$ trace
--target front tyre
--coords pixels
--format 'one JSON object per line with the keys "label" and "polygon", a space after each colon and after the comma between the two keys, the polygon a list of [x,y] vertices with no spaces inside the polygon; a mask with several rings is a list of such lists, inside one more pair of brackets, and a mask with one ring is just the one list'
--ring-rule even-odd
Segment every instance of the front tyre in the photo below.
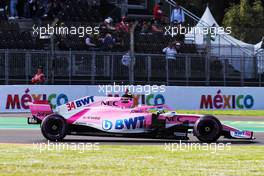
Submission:
{"label": "front tyre", "polygon": [[194,127],[194,135],[202,142],[210,143],[215,142],[218,140],[221,135],[222,131],[222,125],[220,121],[216,118],[213,116],[204,116],[197,120]]}
{"label": "front tyre", "polygon": [[41,124],[41,131],[44,137],[49,140],[52,141],[60,141],[66,136],[68,128],[68,125],[66,121],[62,116],[55,114],[51,114],[44,118],[44,119]]}

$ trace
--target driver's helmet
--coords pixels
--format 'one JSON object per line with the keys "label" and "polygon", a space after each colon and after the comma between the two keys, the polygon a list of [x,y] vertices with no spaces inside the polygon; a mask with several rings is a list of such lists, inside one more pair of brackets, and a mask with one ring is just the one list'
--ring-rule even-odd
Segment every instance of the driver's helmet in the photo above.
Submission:
{"label": "driver's helmet", "polygon": [[125,108],[131,108],[133,105],[133,95],[129,93],[124,94],[121,98],[121,106]]}

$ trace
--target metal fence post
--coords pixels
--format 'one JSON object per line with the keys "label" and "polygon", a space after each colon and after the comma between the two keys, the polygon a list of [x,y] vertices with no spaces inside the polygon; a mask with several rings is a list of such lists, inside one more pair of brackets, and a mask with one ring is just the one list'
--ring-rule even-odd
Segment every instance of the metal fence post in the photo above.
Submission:
{"label": "metal fence post", "polygon": [[262,74],[258,73],[258,79],[259,87],[261,87],[262,80],[261,75]]}
{"label": "metal fence post", "polygon": [[209,86],[210,82],[210,67],[211,51],[211,33],[208,33],[206,40],[206,49],[207,53],[206,58],[205,66],[206,86]]}
{"label": "metal fence post", "polygon": [[152,65],[151,61],[151,57],[149,55],[147,58],[147,77],[148,83],[150,83],[151,73],[151,63]]}
{"label": "metal fence post", "polygon": [[110,66],[111,72],[110,70],[111,74],[110,72],[111,81],[112,85],[114,83],[113,78],[114,80],[114,56],[112,53],[111,58],[111,68]]}
{"label": "metal fence post", "polygon": [[136,27],[138,23],[139,22],[135,22],[131,28],[130,29],[130,57],[131,59],[129,67],[129,78],[130,84],[133,84],[134,82],[134,73],[135,57],[135,41],[134,32]]}
{"label": "metal fence post", "polygon": [[205,65],[205,72],[206,82],[206,86],[209,86],[210,82],[209,84],[210,80],[210,56],[206,56]]}
{"label": "metal fence post", "polygon": [[72,73],[72,52],[70,48],[69,53],[69,60],[68,58],[69,66],[69,85],[73,84],[72,83],[72,77],[71,79]]}
{"label": "metal fence post", "polygon": [[8,85],[9,83],[9,57],[8,59],[9,54],[9,50],[7,50],[9,49],[5,50],[5,84]]}
{"label": "metal fence post", "polygon": [[49,78],[50,75],[49,70],[50,70],[49,61],[49,53],[47,50],[46,55],[46,76],[47,74],[46,79],[46,83],[50,82],[49,81],[50,76]]}
{"label": "metal fence post", "polygon": [[92,54],[91,72],[92,72],[91,75],[91,83],[94,84],[95,82],[96,68],[96,63],[95,65],[96,61],[95,63],[96,55],[94,51]]}
{"label": "metal fence post", "polygon": [[51,62],[51,68],[50,66],[51,74],[51,84],[54,84],[55,74],[55,43],[54,39],[55,41],[55,37],[56,36],[52,35],[50,37],[50,46],[51,44],[50,48],[51,56],[50,58]]}
{"label": "metal fence post", "polygon": [[189,63],[189,57],[185,56],[185,72],[186,86],[190,85],[189,84],[189,65],[190,61]]}
{"label": "metal fence post", "polygon": [[166,57],[166,83],[168,87],[169,85],[169,71],[168,60]]}
{"label": "metal fence post", "polygon": [[244,86],[244,82],[245,72],[245,57],[243,56],[244,57],[240,60],[241,64],[241,75],[240,86]]}
{"label": "metal fence post", "polygon": [[224,86],[226,86],[226,78],[227,68],[226,68],[228,64],[227,65],[228,61],[225,57],[223,67],[223,78]]}
{"label": "metal fence post", "polygon": [[30,76],[29,72],[30,73],[29,69],[31,68],[31,55],[33,54],[31,54],[27,52],[26,54],[25,52],[25,71],[26,83],[29,84],[29,74]]}

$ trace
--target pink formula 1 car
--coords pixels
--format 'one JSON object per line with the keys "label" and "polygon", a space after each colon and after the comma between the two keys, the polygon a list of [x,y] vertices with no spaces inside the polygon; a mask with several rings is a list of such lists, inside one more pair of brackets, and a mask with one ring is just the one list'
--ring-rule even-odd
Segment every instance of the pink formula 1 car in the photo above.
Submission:
{"label": "pink formula 1 car", "polygon": [[169,108],[164,105],[154,106],[149,106],[143,105],[135,107],[133,105],[133,98],[129,96],[120,97],[107,97],[87,96],[60,106],[53,112],[50,105],[45,102],[35,102],[29,105],[32,115],[33,116],[28,118],[28,124],[41,124],[41,132],[46,139],[53,141],[60,141],[67,135],[85,135],[108,136],[143,137],[148,138],[155,138],[174,139],[185,140],[189,139],[187,134],[192,132],[200,141],[209,143],[217,141],[220,136],[224,136],[226,138],[254,140],[252,131],[244,131],[222,124],[216,117],[209,115],[196,115],[178,114],[174,111],[169,110]]}

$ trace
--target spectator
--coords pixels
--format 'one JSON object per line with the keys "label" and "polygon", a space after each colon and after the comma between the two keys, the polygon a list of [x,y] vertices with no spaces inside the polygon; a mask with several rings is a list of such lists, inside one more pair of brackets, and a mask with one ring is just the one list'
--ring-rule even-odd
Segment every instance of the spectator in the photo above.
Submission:
{"label": "spectator", "polygon": [[30,6],[30,17],[37,19],[41,16],[41,12],[40,7],[41,6],[40,1],[36,0],[29,0]]}
{"label": "spectator", "polygon": [[176,50],[173,44],[174,43],[169,43],[168,47],[164,48],[163,51],[165,54],[166,52],[166,59],[171,59],[175,60],[176,58],[177,51]]}
{"label": "spectator", "polygon": [[18,13],[17,8],[18,0],[10,0],[10,14],[8,19],[11,20],[17,19],[18,17]]}
{"label": "spectator", "polygon": [[103,28],[106,28],[104,29],[114,31],[115,29],[115,27],[113,25],[113,19],[110,17],[106,18],[104,21]]}
{"label": "spectator", "polygon": [[161,2],[157,4],[154,6],[153,12],[153,16],[154,20],[156,20],[160,22],[162,20],[163,16],[163,12],[161,8],[163,5],[163,3]]}
{"label": "spectator", "polygon": [[116,31],[120,32],[124,32],[128,33],[129,31],[129,25],[126,21],[126,17],[124,17],[126,16],[122,17],[121,22],[116,25]]}
{"label": "spectator", "polygon": [[129,66],[131,61],[131,57],[130,52],[129,50],[125,55],[122,56],[122,64],[125,66]]}
{"label": "spectator", "polygon": [[108,51],[113,49],[115,45],[116,42],[115,37],[114,39],[110,33],[107,33],[105,37],[101,39],[102,41],[102,48],[104,51]]}
{"label": "spectator", "polygon": [[0,12],[4,12],[6,8],[6,4],[5,0],[1,0],[0,3]]}
{"label": "spectator", "polygon": [[43,72],[43,68],[41,67],[40,66],[37,70],[37,72],[32,79],[32,83],[35,84],[44,84],[45,82],[45,76]]}
{"label": "spectator", "polygon": [[91,37],[88,36],[85,40],[85,44],[89,47],[96,47],[96,44],[92,43],[91,41]]}
{"label": "spectator", "polygon": [[125,50],[123,50],[125,46],[125,42],[124,39],[126,35],[123,34],[125,33],[121,33],[115,32],[112,34],[114,37],[115,43],[114,48],[115,50],[113,51],[118,51],[122,52]]}
{"label": "spectator", "polygon": [[174,24],[180,24],[184,23],[185,19],[185,17],[184,13],[182,9],[179,5],[180,4],[176,4],[175,10],[174,8],[171,15],[171,23]]}
{"label": "spectator", "polygon": [[152,29],[152,32],[155,33],[163,33],[163,29],[164,28],[160,27],[159,23],[155,20],[156,21],[152,21],[152,27],[151,25]]}
{"label": "spectator", "polygon": [[17,8],[18,16],[20,17],[24,17],[24,8],[27,0],[18,0]]}
{"label": "spectator", "polygon": [[48,17],[52,18],[50,19],[55,19],[60,17],[63,13],[62,14],[63,6],[63,2],[59,1],[60,2],[56,1],[52,1],[54,2],[50,2],[48,5],[48,10],[49,8],[48,13]]}
{"label": "spectator", "polygon": [[177,53],[181,53],[181,43],[177,41],[175,43],[175,48],[177,52]]}
{"label": "spectator", "polygon": [[23,17],[28,18],[32,17],[31,16],[30,7],[32,3],[32,1],[28,0],[27,0],[24,5],[23,13]]}
{"label": "spectator", "polygon": [[69,50],[69,48],[66,41],[64,40],[66,40],[65,37],[62,36],[61,38],[60,36],[55,45],[59,50],[65,50],[63,51]]}
{"label": "spectator", "polygon": [[42,12],[42,17],[46,18],[48,15],[48,0],[41,0],[41,7],[40,8]]}
{"label": "spectator", "polygon": [[148,34],[152,31],[152,27],[150,23],[151,22],[144,21],[142,25],[141,32],[141,34]]}

